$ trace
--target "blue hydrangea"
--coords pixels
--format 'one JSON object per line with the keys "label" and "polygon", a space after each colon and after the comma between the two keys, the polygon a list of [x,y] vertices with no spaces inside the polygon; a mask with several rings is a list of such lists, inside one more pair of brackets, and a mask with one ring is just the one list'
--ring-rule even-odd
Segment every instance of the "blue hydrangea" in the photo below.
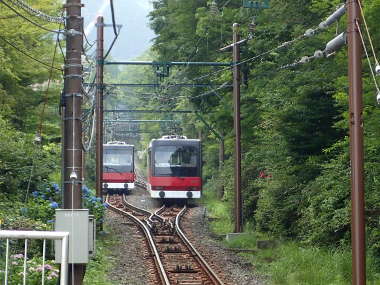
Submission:
{"label": "blue hydrangea", "polygon": [[58,192],[60,191],[60,188],[58,184],[54,183],[53,182],[52,186],[55,191]]}
{"label": "blue hydrangea", "polygon": [[31,193],[34,198],[37,198],[39,196],[39,192],[38,191],[34,191]]}
{"label": "blue hydrangea", "polygon": [[58,203],[53,201],[54,202],[52,202],[49,204],[51,208],[55,209],[58,208],[59,204],[58,206]]}
{"label": "blue hydrangea", "polygon": [[85,185],[82,186],[82,191],[84,194],[88,194],[90,192],[89,188]]}
{"label": "blue hydrangea", "polygon": [[101,202],[103,200],[99,197],[97,197],[96,200],[97,202]]}

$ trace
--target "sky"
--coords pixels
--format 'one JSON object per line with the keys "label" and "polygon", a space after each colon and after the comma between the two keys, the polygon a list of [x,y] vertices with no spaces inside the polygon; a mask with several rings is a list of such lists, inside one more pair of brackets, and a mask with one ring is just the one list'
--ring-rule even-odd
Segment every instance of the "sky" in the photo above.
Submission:
{"label": "sky", "polygon": [[[111,57],[115,60],[130,60],[135,58],[145,52],[151,46],[151,41],[155,36],[153,32],[149,27],[149,21],[147,16],[152,9],[152,5],[149,0],[113,0],[114,4],[116,23],[123,25],[120,36],[111,53]],[[96,40],[96,29],[94,24],[98,15],[103,15],[106,24],[112,24],[110,5],[109,6],[110,0],[82,0],[85,6],[82,10],[82,14],[84,18],[85,23],[84,25],[86,34],[90,41]],[[105,27],[105,50],[109,46],[113,39],[114,35],[112,27]]]}

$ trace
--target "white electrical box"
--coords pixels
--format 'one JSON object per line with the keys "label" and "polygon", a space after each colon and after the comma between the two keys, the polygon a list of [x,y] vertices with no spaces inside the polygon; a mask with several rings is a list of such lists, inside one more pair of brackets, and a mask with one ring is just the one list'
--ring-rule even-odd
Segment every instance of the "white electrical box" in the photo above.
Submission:
{"label": "white electrical box", "polygon": [[[89,259],[89,235],[90,229],[89,214],[88,209],[57,209],[55,213],[56,214],[55,225],[55,231],[69,232],[69,250],[68,248],[69,256],[69,263],[78,264],[84,264],[88,263]],[[60,264],[61,256],[61,241],[55,241],[55,262]]]}

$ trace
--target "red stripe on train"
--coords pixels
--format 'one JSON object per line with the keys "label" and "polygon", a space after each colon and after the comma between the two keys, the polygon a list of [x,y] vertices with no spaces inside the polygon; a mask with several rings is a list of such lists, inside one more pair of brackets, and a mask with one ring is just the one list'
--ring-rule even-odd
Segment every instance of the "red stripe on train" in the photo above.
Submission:
{"label": "red stripe on train", "polygon": [[103,173],[103,182],[117,182],[121,183],[134,182],[135,180],[135,174],[133,173]]}

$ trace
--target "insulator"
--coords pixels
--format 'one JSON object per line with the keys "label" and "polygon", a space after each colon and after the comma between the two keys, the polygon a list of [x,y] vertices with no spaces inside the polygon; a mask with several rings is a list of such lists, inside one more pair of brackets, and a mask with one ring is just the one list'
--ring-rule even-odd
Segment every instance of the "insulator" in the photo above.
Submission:
{"label": "insulator", "polygon": [[313,36],[315,34],[315,30],[313,29],[309,29],[305,31],[304,36],[309,37]]}
{"label": "insulator", "polygon": [[303,64],[309,62],[309,57],[308,56],[304,56],[300,59],[299,63]]}
{"label": "insulator", "polygon": [[210,5],[210,12],[215,15],[219,14],[219,11],[218,6],[215,0],[213,0]]}
{"label": "insulator", "polygon": [[346,10],[346,9],[345,5],[343,5],[340,7],[331,15],[324,21],[319,24],[319,28],[324,29],[331,25],[332,24],[337,21],[345,14]]}
{"label": "insulator", "polygon": [[316,52],[315,50],[314,57],[316,58],[320,58],[324,57],[324,55],[323,51],[319,50],[317,50]]}
{"label": "insulator", "polygon": [[340,48],[346,44],[347,40],[346,32],[343,32],[337,36],[326,44],[326,46],[324,52],[327,56],[335,52],[340,49]]}
{"label": "insulator", "polygon": [[375,68],[375,71],[377,75],[380,75],[380,66],[378,63]]}

